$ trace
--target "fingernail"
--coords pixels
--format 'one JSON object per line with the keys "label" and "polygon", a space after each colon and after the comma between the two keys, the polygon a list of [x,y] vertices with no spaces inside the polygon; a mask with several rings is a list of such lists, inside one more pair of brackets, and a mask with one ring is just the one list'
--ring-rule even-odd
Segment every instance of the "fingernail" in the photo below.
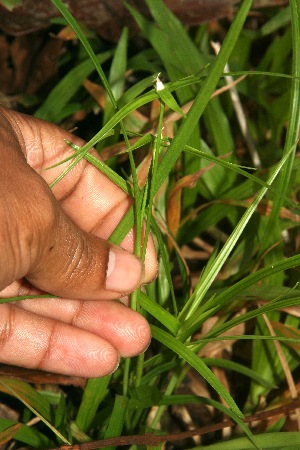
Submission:
{"label": "fingernail", "polygon": [[127,293],[131,292],[137,288],[141,282],[143,273],[143,266],[140,260],[132,254],[117,247],[111,247],[109,254],[109,258],[106,275],[106,289],[116,292],[123,293]]}

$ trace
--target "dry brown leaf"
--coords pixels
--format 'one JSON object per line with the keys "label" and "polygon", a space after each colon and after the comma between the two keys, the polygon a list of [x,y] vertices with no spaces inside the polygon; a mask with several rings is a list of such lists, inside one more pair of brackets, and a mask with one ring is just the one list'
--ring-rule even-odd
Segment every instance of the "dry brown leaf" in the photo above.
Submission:
{"label": "dry brown leaf", "polygon": [[84,388],[86,383],[86,379],[78,377],[70,377],[37,370],[21,368],[4,364],[0,364],[0,376],[14,378],[31,383],[43,385],[43,384],[66,385],[80,386],[80,387]]}
{"label": "dry brown leaf", "polygon": [[104,110],[106,102],[106,91],[104,87],[90,81],[91,80],[86,79],[83,83],[83,85],[85,88],[89,93],[96,101],[100,107]]}
{"label": "dry brown leaf", "polygon": [[[205,345],[198,355],[201,357],[208,357],[212,358],[221,354],[225,350],[230,353],[233,345],[237,340],[231,340],[217,341],[211,342]],[[205,338],[206,335],[211,329],[219,318],[215,316],[208,319],[204,324],[202,328],[201,333],[195,335],[194,337],[197,341],[197,339]],[[245,334],[245,325],[246,324],[242,323],[223,333],[220,337],[225,336],[237,336]],[[233,317],[237,317],[245,312],[245,308],[237,314]]]}
{"label": "dry brown leaf", "polygon": [[34,94],[42,87],[56,76],[58,67],[58,60],[61,53],[63,42],[56,39],[49,39],[45,42],[40,34],[34,33],[27,36],[19,36],[11,40],[4,36],[0,36],[0,81],[2,94],[15,96],[16,94],[23,93]]}
{"label": "dry brown leaf", "polygon": [[271,323],[275,331],[279,332],[282,336],[287,338],[298,339],[299,343],[287,342],[284,344],[291,348],[300,356],[300,335],[300,331],[296,329],[293,327],[287,325],[280,322],[271,321]]}
{"label": "dry brown leaf", "polygon": [[[77,20],[83,23],[107,40],[117,41],[124,26],[128,26],[132,35],[136,33],[138,28],[130,14],[125,7],[123,0],[75,0],[68,0],[68,6],[71,12]],[[60,15],[50,0],[44,0],[42,3],[35,0],[22,0],[22,6],[16,7],[11,13],[2,6],[0,8],[0,26],[5,32],[17,35],[28,33],[48,27],[52,18]],[[190,25],[194,25],[227,16],[231,16],[234,0],[165,0],[166,5],[185,23]],[[129,3],[144,15],[151,17],[145,2],[140,0],[128,0]]]}
{"label": "dry brown leaf", "polygon": [[22,424],[21,423],[17,423],[7,428],[3,431],[0,434],[0,443],[1,445],[5,444],[10,441],[19,430],[22,426]]}

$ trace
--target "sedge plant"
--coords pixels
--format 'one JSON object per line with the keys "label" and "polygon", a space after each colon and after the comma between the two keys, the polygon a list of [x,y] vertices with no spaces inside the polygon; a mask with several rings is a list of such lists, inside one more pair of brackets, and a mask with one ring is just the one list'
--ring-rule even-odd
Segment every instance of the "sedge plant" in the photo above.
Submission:
{"label": "sedge plant", "polygon": [[[25,405],[22,420],[15,422],[0,418],[0,442],[14,440],[35,448],[49,448],[63,444],[87,443],[102,448],[100,440],[149,433],[158,437],[156,444],[148,448],[166,449],[164,435],[174,428],[174,408],[202,407],[210,416],[229,419],[234,426],[227,440],[210,442],[211,446],[189,441],[184,448],[244,449],[261,448],[299,448],[299,432],[284,433],[284,419],[279,420],[260,434],[248,425],[244,417],[255,413],[263,401],[272,393],[276,406],[283,403],[283,384],[288,379],[288,392],[292,401],[297,393],[293,373],[299,366],[299,315],[297,310],[300,299],[298,284],[300,257],[297,253],[299,233],[299,208],[297,200],[300,167],[298,155],[300,84],[300,0],[291,0],[290,5],[273,13],[257,31],[246,27],[252,0],[245,0],[240,4],[216,55],[210,45],[208,25],[187,31],[161,0],[145,0],[152,15],[151,22],[126,3],[147,45],[132,56],[128,51],[128,31],[124,29],[115,48],[97,52],[61,0],[52,0],[67,24],[73,29],[85,57],[60,80],[36,111],[37,117],[60,123],[82,107],[75,99],[86,85],[86,77],[93,77],[93,87],[100,84],[105,90],[106,109],[101,117],[102,125],[82,148],[69,143],[74,152],[67,168],[51,185],[58,183],[84,157],[133,198],[133,205],[109,239],[119,245],[131,228],[135,226],[135,253],[143,260],[149,234],[155,237],[159,260],[159,274],[155,281],[132,294],[131,306],[145,316],[151,324],[153,343],[145,354],[133,359],[124,360],[114,375],[88,380],[77,404],[60,390],[39,392],[27,383],[6,377],[0,377],[0,391],[21,401]],[[251,54],[263,39],[267,39],[266,50],[252,71]],[[235,394],[232,380],[241,380],[245,385],[243,398]],[[191,377],[202,390],[201,394],[192,388],[185,394],[183,387]],[[137,74],[136,82],[127,88],[124,81],[129,71]],[[89,153],[92,146],[107,157],[106,164]],[[132,442],[127,445],[132,450],[145,449],[145,445]],[[33,416],[39,419],[37,427],[25,425]],[[92,92],[85,104],[97,106]],[[246,355],[240,353],[243,346],[250,350]],[[115,443],[106,448],[122,448]]]}

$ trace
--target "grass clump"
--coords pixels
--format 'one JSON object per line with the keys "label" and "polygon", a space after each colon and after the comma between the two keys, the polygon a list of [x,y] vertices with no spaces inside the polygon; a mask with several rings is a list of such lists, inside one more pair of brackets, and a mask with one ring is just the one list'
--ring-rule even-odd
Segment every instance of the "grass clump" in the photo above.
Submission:
{"label": "grass clump", "polygon": [[[88,159],[134,198],[134,205],[111,237],[111,242],[120,243],[132,226],[136,227],[136,253],[143,258],[148,234],[152,231],[157,243],[160,265],[158,279],[132,295],[132,306],[147,317],[152,327],[153,342],[146,354],[132,360],[124,360],[114,375],[88,381],[78,403],[73,392],[59,388],[53,393],[47,389],[40,393],[28,384],[10,379],[0,379],[0,390],[22,401],[25,405],[22,420],[14,423],[0,419],[0,437],[3,443],[13,439],[35,448],[55,447],[63,443],[86,443],[86,448],[120,448],[124,441],[131,450],[170,448],[165,442],[174,441],[174,448],[267,449],[299,447],[299,420],[296,401],[299,366],[299,233],[299,159],[298,155],[300,80],[300,0],[292,0],[289,6],[265,12],[263,25],[250,14],[252,0],[242,2],[231,25],[222,22],[214,29],[207,25],[186,30],[160,0],[145,0],[154,19],[150,22],[127,4],[144,37],[144,46],[130,55],[126,28],[115,48],[101,50],[101,40],[90,43],[60,0],[52,0],[76,34],[81,50],[79,61],[56,85],[36,111],[36,116],[65,124],[81,110],[96,111],[105,104],[104,112],[97,115],[103,122],[82,148],[77,148],[68,168],[53,184],[57,182],[83,158]],[[106,165],[88,153],[92,146],[96,146]],[[35,415],[42,420],[35,428],[25,425]],[[195,435],[203,434],[202,441],[187,432],[192,428],[199,428]],[[268,420],[268,409],[276,410],[276,420]],[[221,432],[223,419],[228,420],[229,432]],[[146,237],[142,246],[142,225],[146,221]],[[210,44],[211,40],[222,41],[220,47]],[[290,410],[296,410],[296,419],[291,420]],[[188,431],[177,437],[171,433]]]}

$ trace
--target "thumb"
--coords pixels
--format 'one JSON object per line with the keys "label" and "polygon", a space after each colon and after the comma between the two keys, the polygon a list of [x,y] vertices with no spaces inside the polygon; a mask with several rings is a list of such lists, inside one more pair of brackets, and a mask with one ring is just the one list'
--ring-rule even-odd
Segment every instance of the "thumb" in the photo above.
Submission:
{"label": "thumb", "polygon": [[[112,299],[131,292],[141,284],[143,275],[143,266],[139,259],[132,254],[116,246],[110,244],[104,240],[81,230],[66,217],[63,212],[59,211],[51,229],[45,233],[40,233],[43,237],[43,245],[36,249],[36,257],[28,271],[26,278],[35,286],[42,290],[62,297],[78,299]],[[37,238],[35,242],[41,242]]]}
{"label": "thumb", "polygon": [[112,299],[131,292],[141,284],[143,276],[143,264],[132,254],[80,229],[66,216],[44,180],[25,164],[14,179],[14,190],[6,189],[6,196],[1,196],[0,231],[0,290],[19,278],[25,277],[36,287],[42,290],[61,297],[80,299]]}

